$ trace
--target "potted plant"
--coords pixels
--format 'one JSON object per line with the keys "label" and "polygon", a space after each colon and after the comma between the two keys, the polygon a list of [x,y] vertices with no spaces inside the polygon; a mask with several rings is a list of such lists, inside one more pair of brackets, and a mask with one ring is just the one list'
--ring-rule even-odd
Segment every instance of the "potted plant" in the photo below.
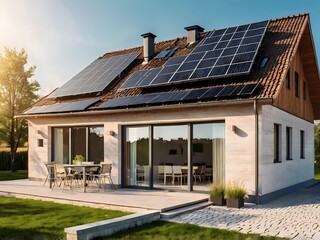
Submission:
{"label": "potted plant", "polygon": [[85,159],[81,154],[80,155],[76,155],[73,160],[73,164],[82,165],[82,163]]}
{"label": "potted plant", "polygon": [[209,200],[211,201],[213,205],[222,206],[226,205],[226,201],[224,197],[225,193],[225,186],[224,184],[219,182],[214,182],[216,183],[212,183],[209,185],[210,191],[210,196]]}
{"label": "potted plant", "polygon": [[232,208],[242,208],[244,205],[244,200],[247,196],[247,192],[244,186],[243,182],[235,181],[231,183],[229,183],[226,187],[225,192],[225,196],[227,204],[227,207]]}

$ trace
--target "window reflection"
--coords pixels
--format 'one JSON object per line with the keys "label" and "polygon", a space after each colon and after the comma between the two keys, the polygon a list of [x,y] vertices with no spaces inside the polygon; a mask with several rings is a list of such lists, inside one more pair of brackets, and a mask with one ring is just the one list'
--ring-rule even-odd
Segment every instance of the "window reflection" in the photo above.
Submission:
{"label": "window reflection", "polygon": [[131,186],[149,186],[149,127],[126,127],[126,134],[125,157],[125,184]]}
{"label": "window reflection", "polygon": [[98,164],[104,160],[104,128],[102,127],[89,127],[89,161],[93,161],[96,164]]}
{"label": "window reflection", "polygon": [[210,182],[225,182],[225,135],[224,137],[225,130],[224,123],[209,123],[205,124],[193,124],[193,145],[192,157],[193,163],[196,167],[194,175],[194,190],[205,190]]}
{"label": "window reflection", "polygon": [[188,125],[175,125],[173,126],[154,126],[153,153],[153,173],[154,185],[155,187],[176,188],[187,188],[187,180],[188,168],[187,164],[188,130]]}

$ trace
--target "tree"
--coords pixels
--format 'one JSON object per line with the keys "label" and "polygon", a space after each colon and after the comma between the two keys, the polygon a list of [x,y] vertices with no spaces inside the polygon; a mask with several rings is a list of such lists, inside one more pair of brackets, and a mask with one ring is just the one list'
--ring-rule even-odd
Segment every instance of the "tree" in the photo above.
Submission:
{"label": "tree", "polygon": [[28,56],[24,49],[19,52],[15,49],[10,50],[9,48],[5,48],[4,53],[0,55],[0,137],[1,141],[7,143],[10,148],[11,160],[11,170],[16,172],[15,159],[17,148],[23,145],[27,139],[27,124],[26,120],[19,118],[15,118],[16,115],[21,113],[32,105],[39,97],[36,93],[40,88],[39,82],[30,80],[34,74],[35,66],[27,67],[27,62]]}
{"label": "tree", "polygon": [[314,151],[315,157],[315,162],[318,166],[320,163],[320,123],[316,125],[315,124],[314,133],[314,145],[315,153]]}

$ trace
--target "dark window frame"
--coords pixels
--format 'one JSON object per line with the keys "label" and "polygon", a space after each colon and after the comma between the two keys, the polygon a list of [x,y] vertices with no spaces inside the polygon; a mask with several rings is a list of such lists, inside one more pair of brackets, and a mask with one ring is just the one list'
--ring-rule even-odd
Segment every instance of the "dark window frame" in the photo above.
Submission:
{"label": "dark window frame", "polygon": [[305,132],[304,130],[300,130],[300,157],[301,159],[305,159]]}
{"label": "dark window frame", "polygon": [[287,125],[286,130],[286,160],[293,160],[292,157],[292,127],[288,127]]}
{"label": "dark window frame", "polygon": [[286,75],[286,83],[285,81],[286,85],[286,88],[290,90],[291,86],[291,80],[290,69],[289,69]]}
{"label": "dark window frame", "polygon": [[300,93],[300,88],[299,90],[300,86],[300,82],[299,75],[296,71],[295,74],[295,96],[298,97],[299,97]]}
{"label": "dark window frame", "polygon": [[283,162],[281,160],[281,124],[276,124],[275,122],[274,127],[274,163],[279,163]]}

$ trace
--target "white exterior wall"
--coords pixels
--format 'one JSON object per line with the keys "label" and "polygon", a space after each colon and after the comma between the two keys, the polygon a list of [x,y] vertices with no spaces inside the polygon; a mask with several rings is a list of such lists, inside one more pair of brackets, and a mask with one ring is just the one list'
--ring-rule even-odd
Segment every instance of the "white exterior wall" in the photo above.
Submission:
{"label": "white exterior wall", "polygon": [[[51,127],[60,126],[99,125],[104,125],[105,136],[104,155],[104,160],[113,162],[112,178],[115,184],[121,184],[121,125],[159,124],[164,123],[191,122],[204,121],[225,120],[225,136],[226,140],[225,145],[226,157],[226,181],[239,179],[244,182],[250,194],[254,194],[254,146],[255,141],[254,128],[254,115],[253,106],[249,107],[235,108],[230,107],[187,109],[183,110],[178,109],[158,112],[154,111],[135,113],[130,113],[89,116],[42,118],[35,118],[29,119],[29,179],[41,179],[45,178],[46,171],[42,162],[48,162],[51,158]],[[37,139],[44,138],[44,147],[37,147]],[[235,133],[231,130],[233,125],[237,127],[237,131]],[[108,135],[109,131],[114,131],[116,136]],[[37,129],[41,131],[41,135],[37,133]]]}
{"label": "white exterior wall", "polygon": [[[262,107],[262,123],[260,120],[260,143],[259,141],[260,157],[259,188],[262,195],[300,183],[313,179],[314,175],[314,124],[292,115],[273,106],[266,105]],[[274,163],[274,124],[281,124],[281,147],[280,154],[282,163]],[[292,127],[292,160],[286,160],[286,127]],[[300,130],[305,131],[305,159],[300,159]]]}

